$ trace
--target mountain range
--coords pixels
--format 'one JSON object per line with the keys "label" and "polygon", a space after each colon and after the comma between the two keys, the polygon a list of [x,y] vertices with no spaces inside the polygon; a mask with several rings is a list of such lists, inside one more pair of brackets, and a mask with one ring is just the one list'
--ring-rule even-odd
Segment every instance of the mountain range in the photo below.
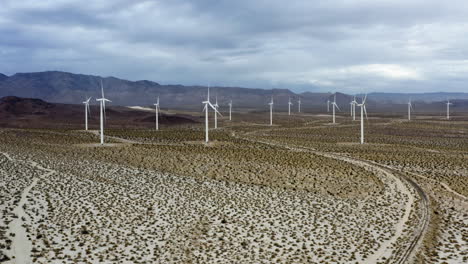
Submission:
{"label": "mountain range", "polygon": [[[80,104],[87,96],[92,96],[95,105],[95,98],[100,95],[100,86],[101,80],[104,87],[106,97],[112,100],[112,105],[129,106],[152,106],[159,95],[162,109],[166,108],[187,109],[192,110],[201,108],[201,101],[206,99],[207,87],[203,86],[163,85],[149,80],[133,81],[124,80],[114,77],[104,77],[56,71],[47,71],[45,72],[19,73],[9,76],[0,73],[0,97],[7,96],[15,96],[29,98],[36,98],[55,103]],[[266,109],[272,95],[275,101],[275,109],[282,111],[287,110],[287,103],[290,97],[294,104],[292,108],[297,109],[297,101],[300,97],[303,111],[323,111],[326,107],[326,100],[333,100],[333,94],[311,92],[295,93],[287,89],[267,89],[232,87],[211,87],[211,98],[213,102],[217,96],[220,105],[227,105],[230,99],[237,109],[255,110]],[[413,94],[391,93],[372,93],[368,95],[370,107],[374,106],[380,109],[390,108],[396,105],[405,104],[410,98],[424,106],[434,104],[439,105],[448,98],[462,100],[463,106],[468,98],[468,93],[431,93]],[[351,95],[337,93],[337,103],[347,110],[352,99]]]}

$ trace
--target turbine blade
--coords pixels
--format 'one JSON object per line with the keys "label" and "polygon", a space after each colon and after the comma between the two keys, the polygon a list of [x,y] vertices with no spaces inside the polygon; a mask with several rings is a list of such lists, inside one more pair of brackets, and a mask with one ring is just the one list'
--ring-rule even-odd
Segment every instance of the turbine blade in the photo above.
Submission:
{"label": "turbine blade", "polygon": [[368,116],[366,108],[366,106],[364,105],[362,106],[366,117],[366,120],[368,120]]}
{"label": "turbine blade", "polygon": [[106,98],[104,96],[104,92],[103,87],[102,78],[100,81],[101,88],[102,98]]}
{"label": "turbine blade", "polygon": [[105,100],[102,101],[103,112],[104,122],[106,122],[106,111]]}
{"label": "turbine blade", "polygon": [[214,105],[209,102],[208,101],[209,106],[218,114],[221,116],[223,116],[217,109]]}
{"label": "turbine blade", "polygon": [[224,116],[216,109],[215,108],[216,114],[217,112],[220,116]]}

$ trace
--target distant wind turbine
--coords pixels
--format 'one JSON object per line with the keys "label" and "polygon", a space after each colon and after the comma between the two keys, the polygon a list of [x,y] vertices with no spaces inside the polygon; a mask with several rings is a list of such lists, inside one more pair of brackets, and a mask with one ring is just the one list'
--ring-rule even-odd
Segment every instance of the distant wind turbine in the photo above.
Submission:
{"label": "distant wind turbine", "polygon": [[218,127],[218,124],[217,113],[219,113],[218,109],[219,107],[217,98],[217,94],[216,97],[215,101],[216,99],[214,106],[216,108],[215,117],[215,129],[219,128]]}
{"label": "distant wind turbine", "polygon": [[353,122],[354,121],[356,120],[355,116],[356,118],[355,112],[356,114],[356,105],[358,104],[356,100],[356,96],[354,96],[354,98],[352,102],[351,103],[351,114],[353,118]]}
{"label": "distant wind turbine", "polygon": [[288,115],[291,115],[291,106],[293,105],[291,101],[291,99],[289,96],[288,107]]}
{"label": "distant wind turbine", "polygon": [[157,98],[157,103],[153,105],[155,105],[155,120],[156,130],[159,130],[159,112],[160,108],[159,101],[159,95]]}
{"label": "distant wind turbine", "polygon": [[411,100],[411,98],[408,103],[408,121],[411,121],[411,111],[413,108]]}
{"label": "distant wind turbine", "polygon": [[360,144],[364,144],[364,113],[365,115],[367,120],[367,114],[366,105],[365,105],[367,97],[367,93],[363,99],[361,104],[357,104],[357,106],[361,107],[361,137]]}
{"label": "distant wind turbine", "polygon": [[301,113],[301,100],[299,97],[298,102],[298,112]]}
{"label": "distant wind turbine", "polygon": [[447,120],[450,120],[450,105],[454,105],[448,100],[450,99],[447,99],[447,104],[446,102],[447,108]]}
{"label": "distant wind turbine", "polygon": [[96,100],[100,102],[100,142],[102,146],[104,143],[104,119],[106,118],[105,115],[105,102],[111,102],[111,101],[105,98],[104,93],[102,81],[101,79],[101,91],[102,97]]}
{"label": "distant wind turbine", "polygon": [[209,121],[208,117],[209,113],[209,107],[211,107],[215,112],[215,116],[217,113],[221,115],[218,111],[216,107],[210,102],[209,87],[208,88],[208,93],[207,100],[202,102],[205,105],[203,110],[205,111],[205,142],[208,143],[209,141]]}
{"label": "distant wind turbine", "polygon": [[91,97],[90,97],[85,101],[82,103],[85,104],[85,129],[87,132],[88,128],[88,114],[90,114],[90,109],[89,104]]}
{"label": "distant wind turbine", "polygon": [[340,111],[341,111],[339,107],[336,102],[336,93],[334,96],[334,101],[332,102],[333,114],[333,124],[337,123],[336,122],[335,117],[335,107]]}
{"label": "distant wind turbine", "polygon": [[273,110],[273,103],[274,105],[273,99],[273,95],[271,98],[271,102],[267,104],[271,105],[270,106],[270,126],[272,126],[272,118],[273,114],[272,116]]}
{"label": "distant wind turbine", "polygon": [[229,119],[231,122],[232,118],[232,101],[231,99],[228,105],[229,105]]}

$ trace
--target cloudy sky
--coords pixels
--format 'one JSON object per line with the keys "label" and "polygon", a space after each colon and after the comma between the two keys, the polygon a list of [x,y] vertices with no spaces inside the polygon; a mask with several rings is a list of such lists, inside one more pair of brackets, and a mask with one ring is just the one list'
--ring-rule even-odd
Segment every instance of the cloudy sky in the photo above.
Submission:
{"label": "cloudy sky", "polygon": [[1,0],[0,17],[0,72],[9,75],[19,72],[57,70],[122,78],[132,80],[146,79],[165,84],[195,84],[230,85],[265,88],[289,88],[295,91],[390,92],[468,91],[468,3],[464,0],[305,0],[301,1],[289,0],[198,0],[194,1],[172,0],[161,1],[117,0],[80,1],[76,0]]}

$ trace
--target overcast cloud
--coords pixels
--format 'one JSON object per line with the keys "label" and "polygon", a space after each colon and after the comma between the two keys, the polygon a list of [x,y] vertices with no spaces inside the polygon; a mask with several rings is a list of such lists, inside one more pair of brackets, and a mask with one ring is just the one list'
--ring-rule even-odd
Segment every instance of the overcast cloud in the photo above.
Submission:
{"label": "overcast cloud", "polygon": [[349,93],[366,91],[409,92],[452,91],[468,92],[468,5],[466,0],[335,0],[317,1],[235,0],[200,0],[194,1],[172,0],[162,1],[106,0],[83,1],[73,0],[1,0],[0,13],[0,72],[10,75],[19,72],[58,70],[136,80],[146,79],[166,84],[230,85],[265,88],[289,88],[295,91],[340,91]]}

